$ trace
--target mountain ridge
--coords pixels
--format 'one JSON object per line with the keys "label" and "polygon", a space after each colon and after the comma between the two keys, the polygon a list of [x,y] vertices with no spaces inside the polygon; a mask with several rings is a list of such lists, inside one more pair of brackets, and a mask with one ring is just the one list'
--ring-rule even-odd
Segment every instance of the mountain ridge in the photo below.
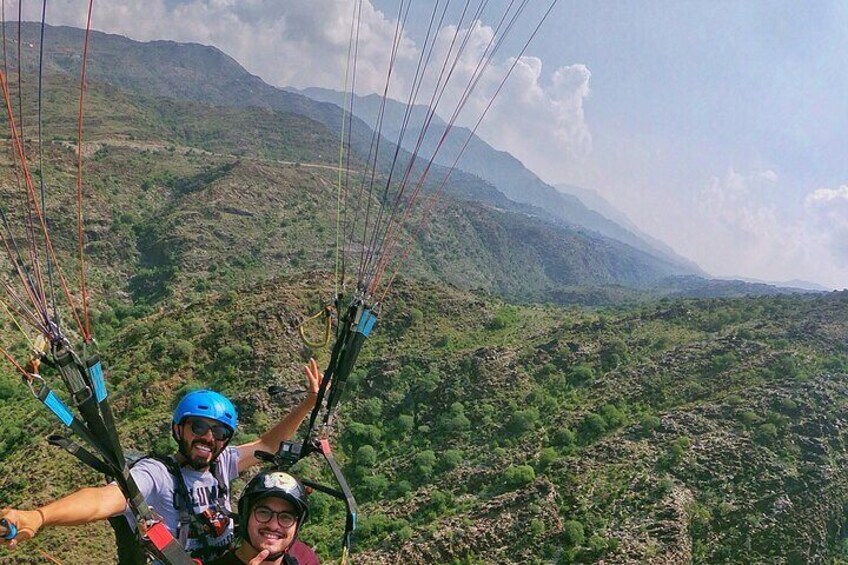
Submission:
{"label": "mountain ridge", "polygon": [[[490,183],[514,201],[530,204],[563,221],[617,240],[669,261],[687,265],[696,274],[704,274],[693,262],[677,255],[666,245],[662,245],[634,230],[632,226],[624,226],[585,205],[578,197],[570,193],[565,194],[542,180],[508,152],[495,149],[466,128],[454,125],[446,138],[442,141],[447,124],[434,114],[421,150],[424,155],[434,155],[437,139],[440,146],[435,161],[444,165],[451,165],[462,146],[466,149],[457,163],[457,168],[478,176]],[[387,99],[383,123],[385,134],[392,140],[400,137],[400,124],[406,108],[405,103]],[[365,96],[356,96],[352,111],[367,123],[376,123],[378,112],[384,106],[382,97],[373,94]],[[403,147],[412,151],[413,140],[418,140],[420,127],[429,113],[427,107],[418,105],[414,107]],[[285,89],[291,92],[300,93],[319,101],[343,104],[344,93],[315,87],[302,89]],[[469,143],[465,146],[466,139],[470,137]]]}

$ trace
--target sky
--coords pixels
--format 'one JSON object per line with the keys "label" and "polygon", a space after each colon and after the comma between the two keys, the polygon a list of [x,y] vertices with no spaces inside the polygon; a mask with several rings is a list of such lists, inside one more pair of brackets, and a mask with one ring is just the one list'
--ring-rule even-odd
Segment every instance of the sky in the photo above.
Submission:
{"label": "sky", "polygon": [[[627,215],[643,231],[658,238],[714,276],[777,281],[803,280],[838,289],[848,287],[848,4],[844,1],[626,0],[559,0],[524,54],[520,52],[551,0],[531,0],[465,105],[458,122],[472,127],[508,69],[513,70],[477,132],[496,149],[508,151],[550,184],[574,184],[594,190]],[[343,90],[354,0],[114,0],[94,3],[93,28],[143,41],[165,39],[214,45],[273,86],[315,86]],[[356,92],[382,92],[399,14],[397,0],[362,0]],[[411,5],[397,48],[397,62],[389,94],[403,100],[413,83],[415,64],[427,44],[427,30],[435,0],[419,0]],[[465,81],[474,74],[474,55],[483,52],[509,0],[491,0],[477,21],[465,20],[459,29],[470,29],[468,54],[457,66],[458,86],[447,88],[445,108],[455,108]],[[48,3],[48,23],[83,26],[86,2],[62,0]],[[464,2],[453,0],[435,41],[434,57],[447,51]],[[26,19],[39,19],[36,3],[28,4]]]}

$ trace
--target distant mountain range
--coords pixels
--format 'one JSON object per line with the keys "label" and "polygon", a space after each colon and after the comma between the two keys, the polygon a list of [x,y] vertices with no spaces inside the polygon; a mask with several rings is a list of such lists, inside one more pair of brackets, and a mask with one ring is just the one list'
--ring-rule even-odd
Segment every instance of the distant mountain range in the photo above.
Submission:
{"label": "distant mountain range", "polygon": [[[425,136],[420,143],[419,155],[429,158],[435,154],[434,161],[445,166],[452,166],[460,150],[470,137],[469,141],[457,164],[457,168],[487,181],[513,201],[534,206],[546,215],[575,228],[592,231],[684,267],[694,274],[705,275],[694,263],[676,254],[666,245],[642,235],[628,220],[629,226],[613,219],[597,208],[587,207],[576,192],[589,192],[575,187],[571,190],[559,190],[547,184],[509,153],[495,149],[466,128],[457,126],[452,127],[442,143],[441,139],[448,125],[437,115],[433,115]],[[393,142],[400,141],[402,147],[411,153],[419,142],[421,128],[431,113],[426,106],[415,106],[409,116],[405,134],[401,138],[406,112],[406,104],[390,99],[386,101],[382,124],[382,134]],[[376,124],[384,99],[376,95],[355,96],[352,107],[354,114],[369,124]],[[344,105],[344,93],[320,88],[309,88],[302,90],[288,89],[322,102],[330,102],[339,106]],[[437,152],[436,148],[441,141],[441,146]]]}
{"label": "distant mountain range", "polygon": [[[464,222],[474,230],[473,237],[462,242],[477,241],[486,249],[469,249],[473,260],[449,253],[438,267],[430,257],[431,271],[456,284],[479,285],[516,297],[539,299],[583,294],[573,287],[626,287],[642,293],[658,289],[669,293],[668,281],[681,277],[704,277],[701,270],[666,247],[584,205],[579,198],[548,186],[508,153],[497,151],[474,137],[445,190],[454,197],[483,204],[463,210]],[[310,89],[307,94],[326,101],[270,86],[215,47],[164,41],[141,43],[116,35],[93,33],[88,70],[90,84],[108,84],[125,92],[154,99],[185,101],[195,105],[182,107],[166,102],[144,102],[168,110],[158,118],[147,116],[123,126],[125,132],[138,129],[144,120],[164,119],[165,126],[182,142],[204,147],[219,147],[234,154],[295,155],[298,162],[333,164],[330,140],[342,121],[342,110],[328,100],[337,98],[339,93]],[[45,62],[48,72],[76,76],[79,71],[82,30],[62,27],[48,29]],[[252,123],[250,130],[213,131],[204,123],[184,124],[180,114],[215,115],[214,107],[252,109],[253,114],[243,114],[242,123]],[[403,105],[390,103],[377,162],[379,171],[385,175],[391,165]],[[431,190],[446,175],[458,145],[469,133],[457,127],[446,139],[445,152],[438,155],[425,190]],[[373,134],[365,119],[352,120],[350,147],[355,162],[365,163]],[[37,63],[39,26],[27,23],[24,27],[24,65],[33,70]],[[376,97],[364,97],[354,104],[365,118],[371,118],[378,101]],[[432,136],[428,137],[413,166],[420,171],[432,154]],[[299,123],[296,130],[269,130],[268,123]],[[412,126],[401,143],[404,148],[417,136]],[[399,150],[402,165],[414,157],[408,150]],[[736,283],[726,285],[728,295],[741,292]],[[479,279],[481,265],[496,271]],[[232,111],[218,111],[226,120],[237,119]],[[446,126],[442,123],[433,125],[437,136]],[[414,108],[419,121],[424,109]],[[685,286],[690,292],[694,285],[690,281]]]}

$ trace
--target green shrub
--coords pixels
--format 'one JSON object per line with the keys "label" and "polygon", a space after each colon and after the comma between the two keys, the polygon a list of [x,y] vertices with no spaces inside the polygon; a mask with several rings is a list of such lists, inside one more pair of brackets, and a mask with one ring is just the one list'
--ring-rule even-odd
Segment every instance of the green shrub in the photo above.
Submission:
{"label": "green shrub", "polygon": [[536,476],[534,469],[528,465],[509,466],[504,473],[504,482],[507,487],[511,488],[515,488],[527,485],[535,481]]}
{"label": "green shrub", "polygon": [[357,465],[370,468],[376,463],[377,457],[377,453],[373,446],[369,445],[363,445],[357,449],[354,456],[354,460]]}
{"label": "green shrub", "polygon": [[607,423],[601,415],[596,413],[589,413],[582,421],[579,427],[579,431],[578,435],[581,443],[586,444],[590,443],[601,437],[608,429]]}
{"label": "green shrub", "polygon": [[582,364],[573,368],[570,372],[568,377],[569,381],[576,386],[579,386],[585,384],[594,380],[595,376],[595,370],[589,365]]}
{"label": "green shrub", "polygon": [[651,415],[647,415],[641,418],[640,424],[640,428],[642,432],[645,436],[653,435],[653,432],[660,428],[662,422],[660,418],[656,416]]}
{"label": "green shrub", "polygon": [[464,454],[461,450],[455,449],[449,449],[442,453],[440,461],[440,465],[443,470],[450,470],[459,466],[463,462]]}
{"label": "green shrub", "polygon": [[576,547],[582,545],[585,539],[585,535],[583,526],[579,521],[573,520],[568,520],[563,525],[562,532],[566,547]]}

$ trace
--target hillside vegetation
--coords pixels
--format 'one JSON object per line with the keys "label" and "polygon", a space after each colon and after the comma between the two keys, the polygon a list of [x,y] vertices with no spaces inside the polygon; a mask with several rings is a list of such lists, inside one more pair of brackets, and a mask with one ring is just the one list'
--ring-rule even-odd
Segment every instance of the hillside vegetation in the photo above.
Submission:
{"label": "hillside vegetation", "polygon": [[[848,294],[652,299],[649,292],[676,269],[622,244],[552,224],[518,210],[449,198],[414,245],[405,274],[387,298],[381,319],[350,380],[332,440],[362,508],[353,560],[358,563],[635,563],[839,563],[848,559],[842,536],[848,499],[846,396]],[[94,332],[100,343],[125,446],[145,452],[172,450],[167,427],[174,401],[184,391],[204,385],[233,397],[244,421],[237,443],[255,437],[297,402],[303,364],[312,354],[326,364],[327,351],[306,348],[295,328],[330,298],[334,232],[334,134],[319,122],[298,113],[265,108],[226,107],[143,96],[95,82],[90,85],[86,137],[86,235]],[[31,507],[101,479],[43,440],[58,428],[7,364],[0,372],[0,505]],[[45,165],[51,232],[72,287],[78,283],[75,262],[73,84],[59,72],[48,77]],[[0,550],[0,562],[43,563],[43,550],[65,563],[113,563],[111,531],[102,524],[48,531],[12,557]],[[338,559],[343,516],[339,505],[317,494],[305,536],[327,560]],[[18,198],[12,162],[2,162],[2,199],[8,207]],[[11,320],[2,319],[3,346],[25,355]],[[311,461],[298,471],[310,477],[324,473]],[[270,397],[269,385],[280,385],[293,392]],[[32,155],[35,151],[31,126],[24,129]],[[24,123],[35,124],[31,102]]]}
{"label": "hillside vegetation", "polygon": [[[848,502],[845,426],[848,295],[672,301],[625,311],[602,311],[515,305],[438,286],[403,283],[386,305],[386,314],[351,380],[334,443],[362,508],[357,541],[357,563],[460,561],[652,562],[656,563],[823,562],[840,555],[844,504]],[[315,306],[316,291],[327,279],[319,274],[276,279],[153,312],[143,308],[102,307],[95,332],[102,337],[126,446],[145,451],[169,448],[167,421],[175,397],[188,388],[209,385],[234,397],[245,423],[237,442],[261,431],[296,401],[296,395],[271,398],[264,391],[272,383],[300,390],[299,366],[311,353],[326,361],[326,352],[308,352],[294,329],[298,320]],[[96,478],[42,439],[55,426],[16,378],[6,372],[0,381],[2,434],[0,457],[2,504],[38,504]],[[64,562],[82,562],[83,551],[109,564],[113,552],[107,527],[90,526],[83,529],[47,531],[40,544]],[[338,506],[316,494],[314,518],[304,534],[328,557],[336,554],[343,513]],[[40,562],[32,548],[30,562]]]}

